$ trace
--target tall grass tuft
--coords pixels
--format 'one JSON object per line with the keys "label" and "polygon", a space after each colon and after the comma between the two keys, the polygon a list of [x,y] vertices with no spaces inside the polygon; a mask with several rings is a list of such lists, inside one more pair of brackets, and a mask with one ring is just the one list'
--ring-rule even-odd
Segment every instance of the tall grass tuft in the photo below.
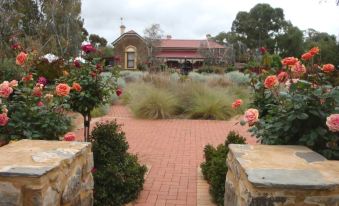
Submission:
{"label": "tall grass tuft", "polygon": [[164,89],[159,89],[152,87],[154,88],[148,88],[143,95],[139,95],[138,97],[132,99],[129,104],[132,110],[136,117],[150,119],[161,119],[168,118],[172,117],[175,113],[177,109],[178,102],[175,96],[168,91]]}

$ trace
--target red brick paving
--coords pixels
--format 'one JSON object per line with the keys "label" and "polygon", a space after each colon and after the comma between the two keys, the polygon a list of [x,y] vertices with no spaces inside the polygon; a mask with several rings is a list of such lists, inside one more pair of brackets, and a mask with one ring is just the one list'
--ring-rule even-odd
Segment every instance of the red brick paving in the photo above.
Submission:
{"label": "red brick paving", "polygon": [[[255,139],[251,137],[246,131],[248,127],[243,127],[238,124],[236,126],[237,121],[220,121],[198,120],[142,120],[133,118],[126,107],[118,105],[112,107],[110,112],[107,116],[93,121],[116,119],[118,123],[122,124],[122,128],[125,133],[130,146],[130,152],[137,154],[141,163],[148,165],[151,168],[144,185],[144,188],[134,205],[139,206],[193,206],[197,205],[197,169],[203,160],[203,148],[207,144],[217,145],[224,142],[226,136],[230,130],[235,130],[247,138],[247,142],[251,144],[255,144]],[[78,129],[77,133],[80,137],[83,131]]]}

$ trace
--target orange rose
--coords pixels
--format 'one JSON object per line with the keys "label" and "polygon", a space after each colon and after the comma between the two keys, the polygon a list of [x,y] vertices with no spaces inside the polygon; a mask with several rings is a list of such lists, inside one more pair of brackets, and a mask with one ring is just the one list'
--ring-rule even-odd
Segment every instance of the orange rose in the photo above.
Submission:
{"label": "orange rose", "polygon": [[319,53],[319,51],[320,51],[318,47],[314,47],[310,49],[309,52],[310,53],[313,55],[315,55]]}
{"label": "orange rose", "polygon": [[308,60],[312,58],[313,57],[312,53],[308,52],[306,53],[305,53],[300,57],[304,60]]}
{"label": "orange rose", "polygon": [[243,104],[243,101],[241,99],[237,99],[236,101],[232,103],[232,107],[233,109],[237,109],[239,107]]}
{"label": "orange rose", "polygon": [[81,88],[80,84],[74,82],[72,86],[72,90],[73,89],[78,92],[80,92],[82,88]]}
{"label": "orange rose", "polygon": [[17,55],[16,60],[16,64],[19,65],[23,65],[25,62],[27,58],[28,54],[24,53],[25,52],[21,52]]}
{"label": "orange rose", "polygon": [[31,73],[26,76],[22,77],[22,79],[25,83],[26,82],[33,80],[33,76]]}
{"label": "orange rose", "polygon": [[269,89],[273,87],[278,85],[279,83],[278,79],[275,75],[271,75],[267,77],[264,82],[264,86]]}
{"label": "orange rose", "polygon": [[322,71],[326,73],[332,72],[336,69],[335,68],[333,64],[325,64],[324,66],[323,64]]}
{"label": "orange rose", "polygon": [[67,96],[69,93],[71,88],[66,84],[61,83],[62,84],[58,84],[56,87],[56,94],[59,96]]}
{"label": "orange rose", "polygon": [[282,62],[283,65],[295,65],[298,61],[298,59],[294,57],[287,57],[283,59]]}

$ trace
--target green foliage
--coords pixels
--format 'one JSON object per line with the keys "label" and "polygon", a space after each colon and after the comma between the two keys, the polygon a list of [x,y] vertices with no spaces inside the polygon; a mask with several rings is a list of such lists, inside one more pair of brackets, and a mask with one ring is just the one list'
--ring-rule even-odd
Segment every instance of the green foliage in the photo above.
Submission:
{"label": "green foliage", "polygon": [[91,34],[89,37],[89,40],[91,44],[96,46],[97,47],[106,47],[107,43],[107,40],[105,38],[98,36],[100,35],[95,34]]}
{"label": "green foliage", "polygon": [[232,131],[228,134],[226,141],[225,139],[225,144],[219,144],[216,148],[211,145],[206,145],[204,149],[204,153],[205,161],[201,165],[202,172],[205,178],[210,185],[210,192],[212,196],[215,203],[219,206],[224,206],[224,200],[225,186],[224,186],[226,178],[226,174],[228,169],[226,162],[227,155],[229,150],[229,144],[245,144],[247,140],[236,132]]}
{"label": "green foliage", "polygon": [[237,71],[233,71],[233,72],[226,73],[226,76],[229,80],[235,84],[240,85],[248,85],[249,81],[250,81],[249,76],[241,72]]}
{"label": "green foliage", "polygon": [[121,206],[137,198],[140,191],[142,190],[144,182],[144,176],[147,170],[146,166],[141,166],[138,162],[137,156],[129,154],[127,151],[129,147],[124,134],[121,130],[120,126],[114,121],[111,122],[97,123],[91,134],[91,138],[93,147],[94,162],[96,170],[93,175],[95,184],[94,187],[95,192],[94,195],[94,205],[101,206],[103,205],[108,206]]}
{"label": "green foliage", "polygon": [[24,72],[23,69],[15,64],[15,60],[13,59],[1,59],[0,62],[0,82],[15,79],[21,79],[23,75]]}
{"label": "green foliage", "polygon": [[91,117],[100,117],[106,115],[109,111],[109,104],[104,104],[106,105],[100,105],[99,107],[95,107],[91,112]]}

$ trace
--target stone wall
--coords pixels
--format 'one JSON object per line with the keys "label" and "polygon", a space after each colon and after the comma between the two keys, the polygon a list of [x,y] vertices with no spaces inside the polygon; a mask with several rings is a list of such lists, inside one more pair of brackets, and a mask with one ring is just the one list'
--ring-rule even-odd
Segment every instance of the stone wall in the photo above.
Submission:
{"label": "stone wall", "polygon": [[227,162],[229,169],[226,176],[225,191],[225,206],[339,206],[339,161],[328,161],[322,156],[305,147],[299,146],[279,146],[257,145],[230,145],[230,151],[227,158]]}
{"label": "stone wall", "polygon": [[94,184],[91,172],[93,166],[93,154],[91,151],[91,144],[89,143],[54,141],[26,140],[22,140],[17,142],[9,144],[0,148],[0,206],[89,206],[93,205],[93,190]]}

